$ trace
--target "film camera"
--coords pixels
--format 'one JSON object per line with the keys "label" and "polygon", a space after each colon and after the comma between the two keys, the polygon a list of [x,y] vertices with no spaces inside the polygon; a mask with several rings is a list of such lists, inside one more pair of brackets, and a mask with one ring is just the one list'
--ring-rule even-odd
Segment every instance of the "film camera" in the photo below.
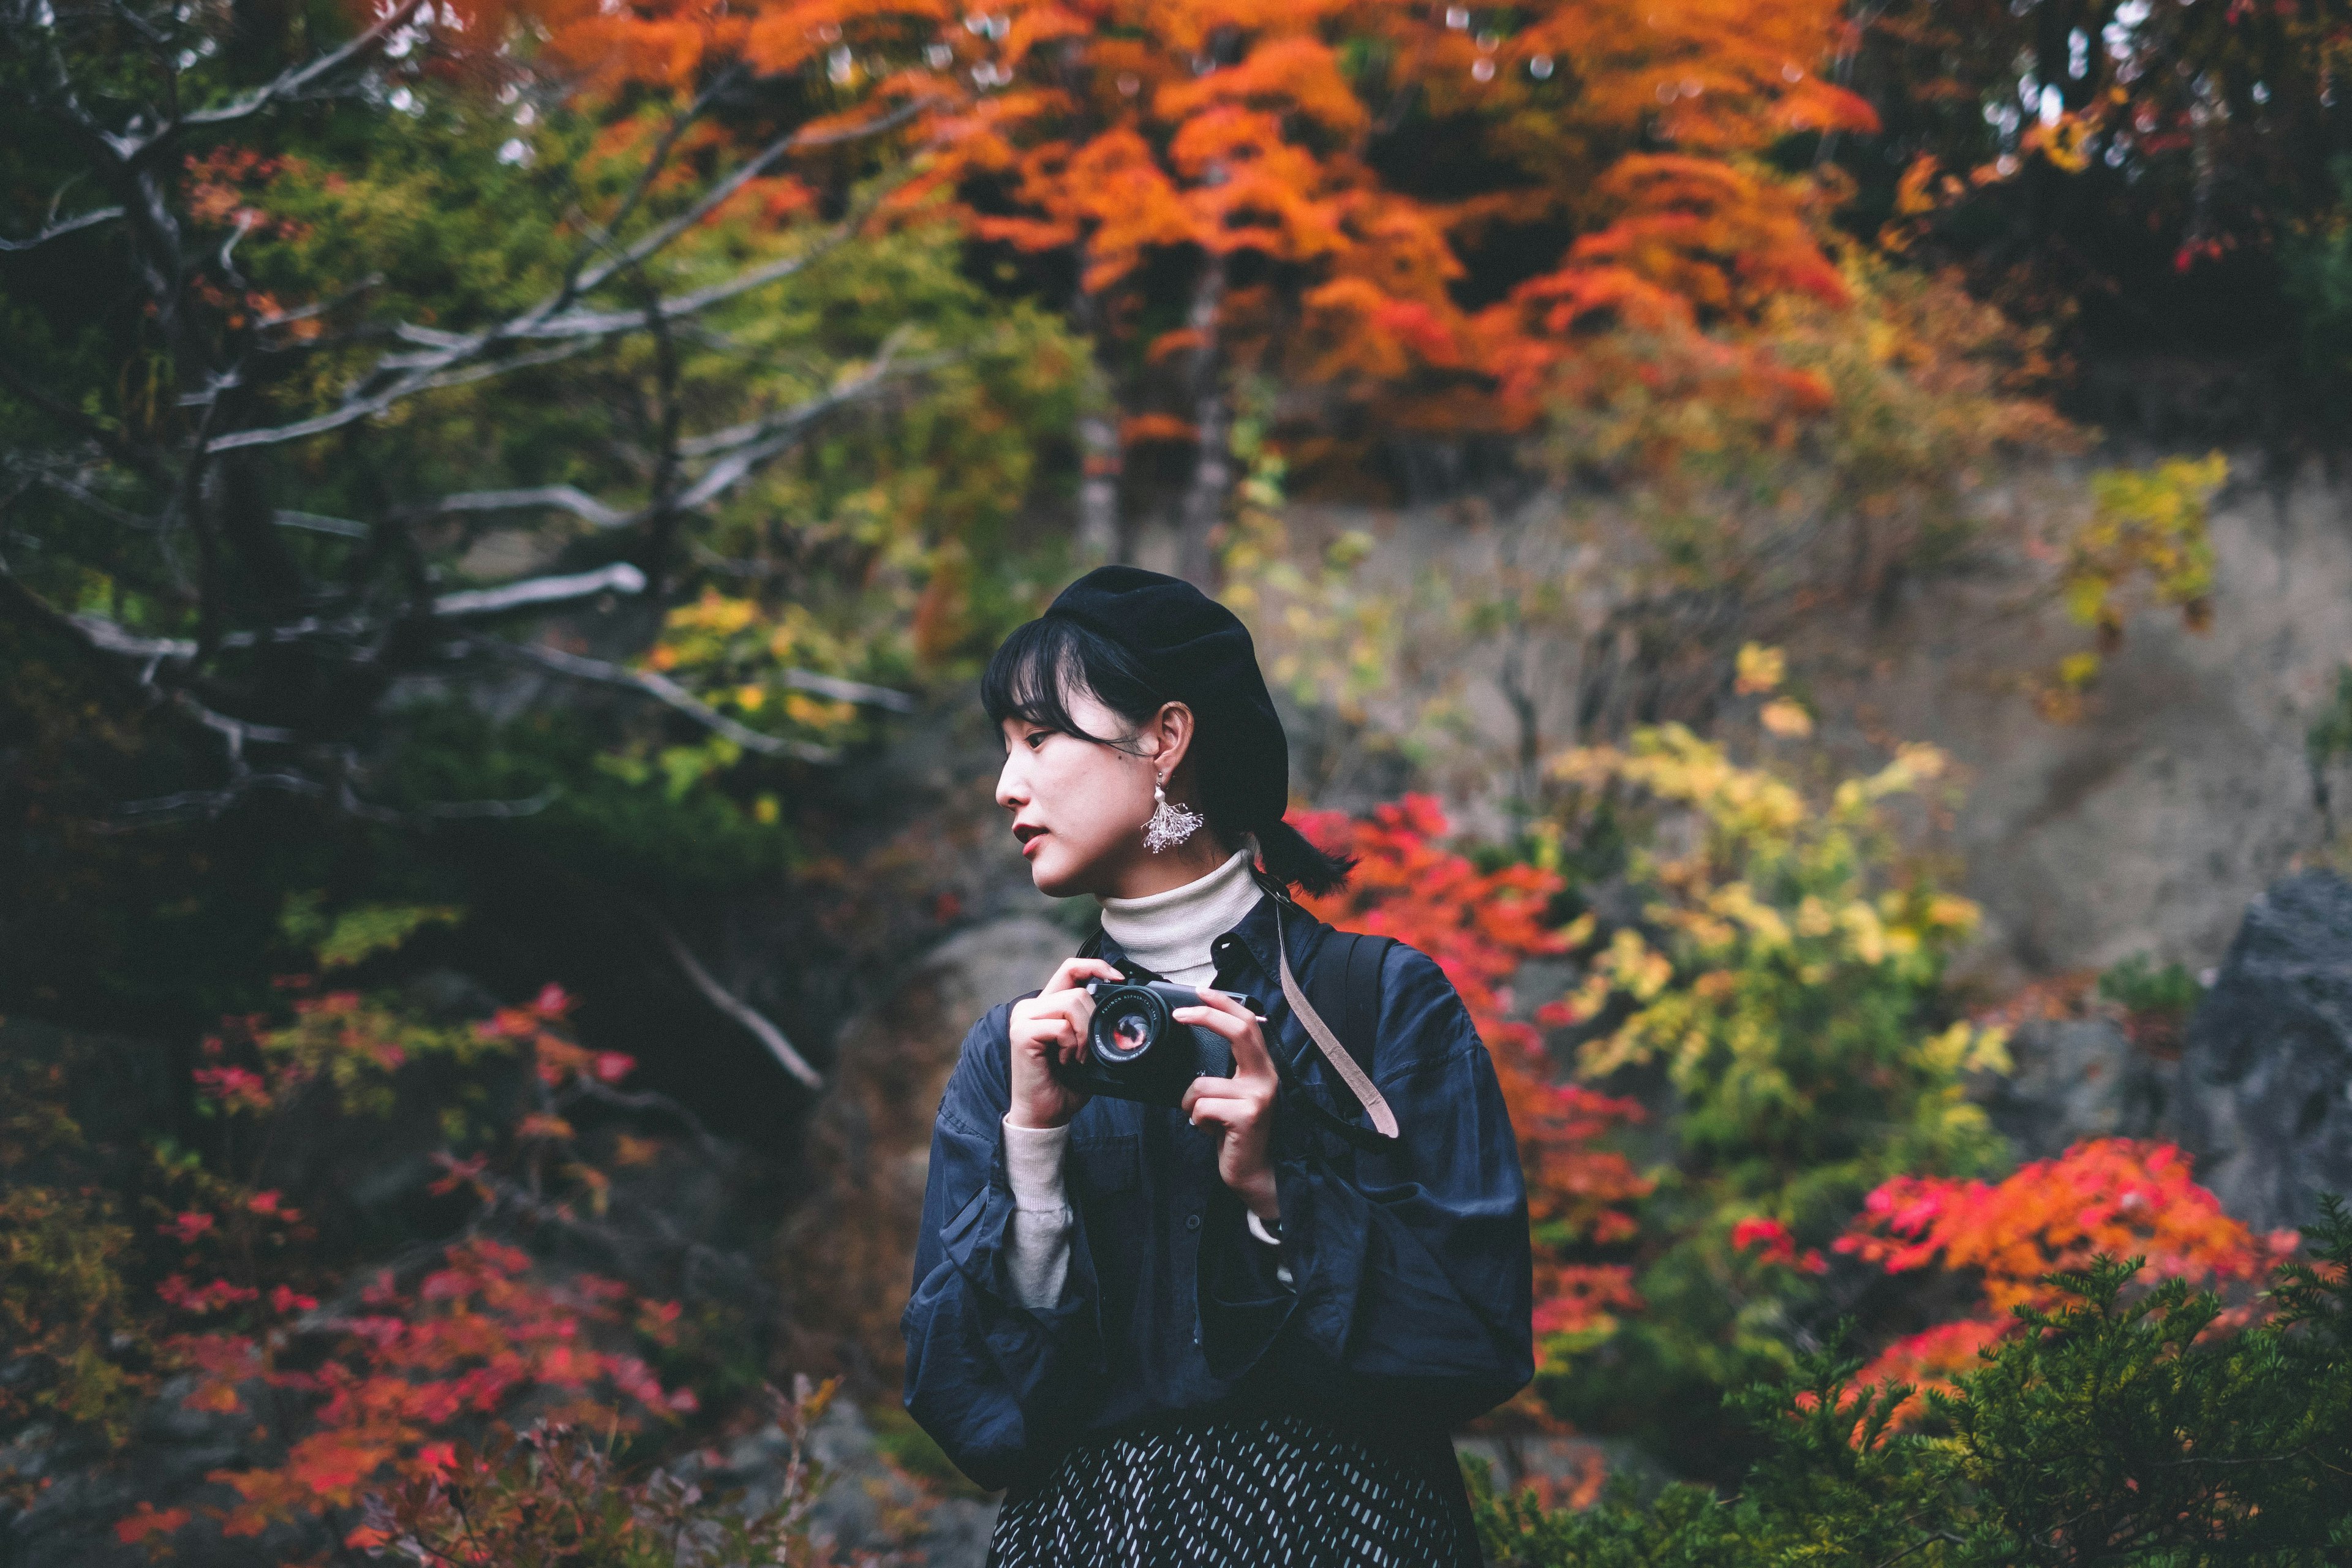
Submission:
{"label": "film camera", "polygon": [[[1049,1068],[1062,1083],[1082,1091],[1175,1108],[1194,1078],[1204,1075],[1232,1077],[1235,1068],[1229,1041],[1208,1027],[1176,1023],[1172,1010],[1202,1004],[1195,987],[1161,981],[1112,982],[1096,979],[1085,986],[1095,1005],[1085,1058],[1066,1064],[1049,1056]],[[1223,992],[1239,1001],[1263,1022],[1263,1014],[1252,997]]]}

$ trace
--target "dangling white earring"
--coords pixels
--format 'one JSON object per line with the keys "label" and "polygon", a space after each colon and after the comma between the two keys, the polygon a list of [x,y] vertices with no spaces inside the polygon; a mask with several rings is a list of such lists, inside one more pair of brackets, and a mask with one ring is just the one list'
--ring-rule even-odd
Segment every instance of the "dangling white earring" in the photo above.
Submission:
{"label": "dangling white earring", "polygon": [[1157,854],[1183,842],[1206,822],[1202,814],[1171,804],[1164,795],[1164,781],[1155,781],[1155,810],[1144,826],[1144,842],[1149,850]]}

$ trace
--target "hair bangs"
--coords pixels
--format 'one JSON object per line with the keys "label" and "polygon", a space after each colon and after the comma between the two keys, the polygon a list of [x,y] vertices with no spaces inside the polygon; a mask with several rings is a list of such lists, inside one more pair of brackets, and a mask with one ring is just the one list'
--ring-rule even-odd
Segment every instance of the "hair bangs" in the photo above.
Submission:
{"label": "hair bangs", "polygon": [[981,679],[981,700],[992,722],[999,726],[1013,717],[1044,729],[1110,744],[1117,737],[1096,735],[1081,727],[1069,710],[1072,694],[1086,692],[1122,717],[1139,723],[1157,710],[1162,699],[1126,651],[1091,629],[1065,619],[1048,616],[1024,623],[1009,634],[992,656]]}

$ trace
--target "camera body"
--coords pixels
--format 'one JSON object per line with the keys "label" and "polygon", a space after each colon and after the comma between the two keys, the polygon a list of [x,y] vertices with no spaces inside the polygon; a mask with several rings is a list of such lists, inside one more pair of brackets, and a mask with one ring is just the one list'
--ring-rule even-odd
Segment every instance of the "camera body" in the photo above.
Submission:
{"label": "camera body", "polygon": [[[1210,1027],[1176,1023],[1171,1015],[1175,1008],[1203,1005],[1196,987],[1162,981],[1114,982],[1095,979],[1085,986],[1095,1005],[1084,1058],[1065,1064],[1048,1054],[1049,1068],[1059,1081],[1080,1091],[1176,1108],[1192,1079],[1202,1075],[1232,1078],[1235,1066],[1229,1041]],[[1223,992],[1239,1001],[1254,1015],[1264,1016],[1251,997]]]}

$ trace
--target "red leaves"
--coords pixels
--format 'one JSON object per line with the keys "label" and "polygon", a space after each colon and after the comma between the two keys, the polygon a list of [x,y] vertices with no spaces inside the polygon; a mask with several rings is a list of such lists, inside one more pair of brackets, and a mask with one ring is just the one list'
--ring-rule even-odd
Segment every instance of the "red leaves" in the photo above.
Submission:
{"label": "red leaves", "polygon": [[[1895,1342],[1863,1371],[1861,1381],[1899,1380],[1946,1387],[1949,1374],[1973,1364],[1977,1351],[2016,1330],[2013,1308],[2057,1306],[2065,1292],[2042,1278],[2052,1272],[2084,1268],[2098,1255],[2147,1257],[2151,1276],[2186,1279],[2200,1287],[2251,1289],[2295,1248],[2291,1230],[2260,1237],[2225,1212],[2212,1194],[2194,1182],[2187,1158],[2170,1143],[2100,1138],[2076,1144],[2057,1159],[2032,1163],[2000,1183],[1902,1176],[1877,1188],[1835,1249],[1896,1273],[1933,1268],[1976,1278],[1979,1302],[1970,1316]],[[2242,1325],[2254,1310],[2249,1299],[2224,1314],[2217,1328]]]}
{"label": "red leaves", "polygon": [[1808,1249],[1801,1256],[1796,1249],[1794,1237],[1785,1225],[1775,1219],[1753,1215],[1735,1223],[1731,1235],[1731,1246],[1736,1252],[1754,1252],[1760,1262],[1817,1275],[1826,1272],[1826,1261],[1817,1249]]}
{"label": "red leaves", "polygon": [[158,1510],[150,1503],[142,1500],[134,1513],[117,1522],[114,1529],[117,1539],[125,1544],[139,1544],[155,1536],[173,1533],[188,1522],[192,1516],[186,1508],[178,1508]]}
{"label": "red leaves", "polygon": [[197,1068],[192,1075],[203,1098],[226,1110],[258,1112],[268,1110],[274,1101],[262,1076],[241,1066]]}
{"label": "red leaves", "polygon": [[[664,1416],[697,1407],[690,1391],[666,1389],[642,1358],[596,1344],[593,1337],[625,1331],[626,1286],[597,1276],[541,1279],[529,1254],[488,1237],[452,1244],[410,1290],[383,1274],[364,1292],[371,1312],[326,1325],[338,1337],[316,1364],[292,1364],[240,1336],[205,1336],[183,1342],[184,1356],[212,1373],[215,1391],[251,1377],[310,1403],[309,1427],[277,1463],[215,1472],[242,1500],[222,1517],[225,1534],[254,1534],[283,1520],[355,1505],[363,1492],[397,1473],[436,1475],[450,1463],[451,1447],[436,1430],[460,1418],[497,1415],[521,1400],[557,1395],[555,1408],[583,1408],[605,1394]],[[638,1315],[665,1324],[677,1315],[675,1305],[647,1304]],[[282,1310],[316,1305],[289,1292],[277,1300]]]}
{"label": "red leaves", "polygon": [[[163,1169],[186,1191],[156,1230],[190,1252],[189,1262],[157,1287],[158,1303],[194,1323],[162,1346],[171,1365],[195,1374],[186,1407],[226,1415],[247,1408],[256,1389],[270,1391],[275,1453],[253,1429],[249,1464],[212,1473],[238,1500],[211,1512],[226,1536],[256,1536],[282,1521],[355,1508],[373,1489],[445,1476],[456,1460],[448,1426],[508,1414],[522,1403],[554,1415],[593,1415],[599,1430],[694,1411],[693,1394],[667,1388],[630,1344],[674,1340],[677,1304],[637,1300],[622,1282],[589,1274],[549,1277],[523,1249],[481,1234],[446,1246],[413,1278],[382,1270],[359,1291],[356,1310],[320,1311],[333,1282],[287,1243],[310,1239],[283,1189],[235,1180],[191,1156],[167,1158]],[[228,1039],[208,1040],[197,1083],[212,1104],[247,1113],[229,1127],[267,1142],[274,1120],[316,1103],[305,1096],[331,1087],[344,1110],[390,1103],[390,1079],[415,1047],[465,1054],[493,1041],[522,1056],[530,1099],[490,1147],[528,1163],[527,1190],[550,1201],[558,1195],[537,1163],[560,1147],[567,1177],[593,1193],[604,1173],[580,1161],[568,1110],[635,1070],[630,1055],[583,1048],[562,1030],[573,999],[550,984],[528,1006],[505,1009],[467,1035],[433,1035],[348,991],[299,998],[294,1026],[273,1033],[258,1016],[237,1026],[256,1065],[231,1064]],[[469,1189],[487,1200],[513,1180],[494,1168],[492,1152],[440,1152],[436,1196]],[[121,1539],[160,1550],[190,1514],[144,1506],[117,1527]],[[227,1278],[195,1268],[196,1257],[210,1257]]]}

